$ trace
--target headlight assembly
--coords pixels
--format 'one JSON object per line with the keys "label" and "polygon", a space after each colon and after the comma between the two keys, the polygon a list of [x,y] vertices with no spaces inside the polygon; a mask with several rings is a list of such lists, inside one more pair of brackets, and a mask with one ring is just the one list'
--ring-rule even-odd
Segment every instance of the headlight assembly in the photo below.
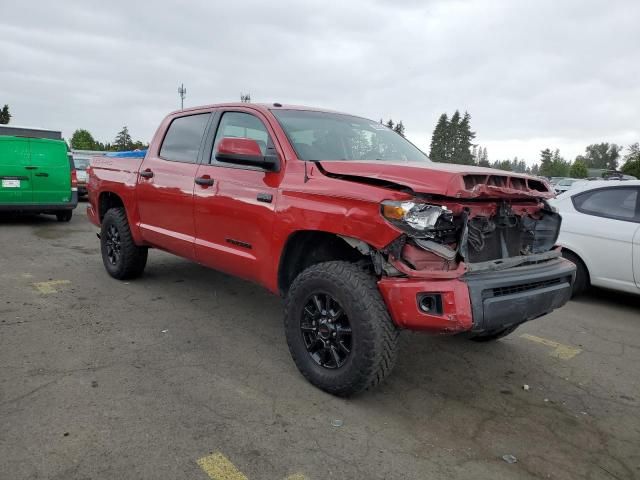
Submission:
{"label": "headlight assembly", "polygon": [[399,228],[415,236],[433,238],[436,233],[436,224],[441,217],[451,222],[452,212],[443,206],[411,201],[384,201],[381,205],[381,212],[384,218]]}

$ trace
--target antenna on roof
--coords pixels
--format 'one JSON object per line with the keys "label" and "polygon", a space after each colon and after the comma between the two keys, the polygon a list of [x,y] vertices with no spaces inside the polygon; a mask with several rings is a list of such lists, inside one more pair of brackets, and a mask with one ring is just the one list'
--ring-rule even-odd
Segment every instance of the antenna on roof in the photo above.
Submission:
{"label": "antenna on roof", "polygon": [[183,84],[180,84],[182,85],[178,88],[178,92],[181,99],[181,109],[184,109],[184,100],[186,96],[187,91]]}

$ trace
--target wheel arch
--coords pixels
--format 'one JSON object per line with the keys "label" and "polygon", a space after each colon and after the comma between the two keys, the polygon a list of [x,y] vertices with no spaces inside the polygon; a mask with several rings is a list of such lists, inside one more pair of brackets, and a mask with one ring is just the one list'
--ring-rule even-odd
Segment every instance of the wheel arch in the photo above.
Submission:
{"label": "wheel arch", "polygon": [[278,272],[277,276],[279,293],[284,296],[287,292],[293,281],[303,270],[315,264],[335,260],[341,260],[353,262],[363,261],[367,263],[371,259],[365,252],[374,248],[365,242],[358,239],[343,236],[332,232],[316,230],[299,230],[290,234],[285,243],[278,264]]}
{"label": "wheel arch", "polygon": [[117,194],[113,192],[109,191],[101,192],[98,198],[98,213],[99,221],[102,222],[104,216],[109,209],[114,208],[125,208],[125,212],[126,210],[125,203],[121,197]]}

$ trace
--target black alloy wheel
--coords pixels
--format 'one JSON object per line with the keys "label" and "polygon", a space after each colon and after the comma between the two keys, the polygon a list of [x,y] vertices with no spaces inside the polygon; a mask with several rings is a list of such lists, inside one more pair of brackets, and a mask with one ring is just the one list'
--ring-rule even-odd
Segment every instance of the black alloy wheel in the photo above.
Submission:
{"label": "black alloy wheel", "polygon": [[115,225],[111,224],[106,232],[106,253],[108,261],[114,266],[118,265],[121,255],[121,240],[119,231]]}
{"label": "black alloy wheel", "polygon": [[317,365],[329,369],[337,369],[343,366],[350,356],[352,348],[352,329],[347,316],[337,301],[329,293],[313,293],[308,299],[302,312],[300,323],[300,329],[306,349],[311,358]]}

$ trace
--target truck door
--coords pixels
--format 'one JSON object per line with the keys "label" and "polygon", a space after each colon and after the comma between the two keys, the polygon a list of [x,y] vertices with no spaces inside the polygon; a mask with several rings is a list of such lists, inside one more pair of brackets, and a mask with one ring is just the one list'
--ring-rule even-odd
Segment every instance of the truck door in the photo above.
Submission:
{"label": "truck door", "polygon": [[168,120],[169,124],[163,139],[159,142],[155,142],[153,150],[149,150],[141,165],[137,179],[136,194],[141,233],[146,242],[157,247],[187,258],[194,258],[194,244],[193,191],[201,145],[211,114],[208,112],[175,117]]}
{"label": "truck door", "polygon": [[32,194],[29,139],[10,136],[0,136],[0,209],[10,209],[17,206],[32,204]]}
{"label": "truck door", "polygon": [[196,251],[197,261],[211,267],[246,279],[262,282],[266,279],[271,254],[271,240],[278,187],[282,173],[267,171],[261,167],[237,165],[216,160],[216,148],[224,137],[247,138],[257,141],[263,153],[277,153],[273,142],[274,134],[266,120],[253,111],[238,109],[222,112],[208,157],[198,169],[194,194],[195,207]]}

